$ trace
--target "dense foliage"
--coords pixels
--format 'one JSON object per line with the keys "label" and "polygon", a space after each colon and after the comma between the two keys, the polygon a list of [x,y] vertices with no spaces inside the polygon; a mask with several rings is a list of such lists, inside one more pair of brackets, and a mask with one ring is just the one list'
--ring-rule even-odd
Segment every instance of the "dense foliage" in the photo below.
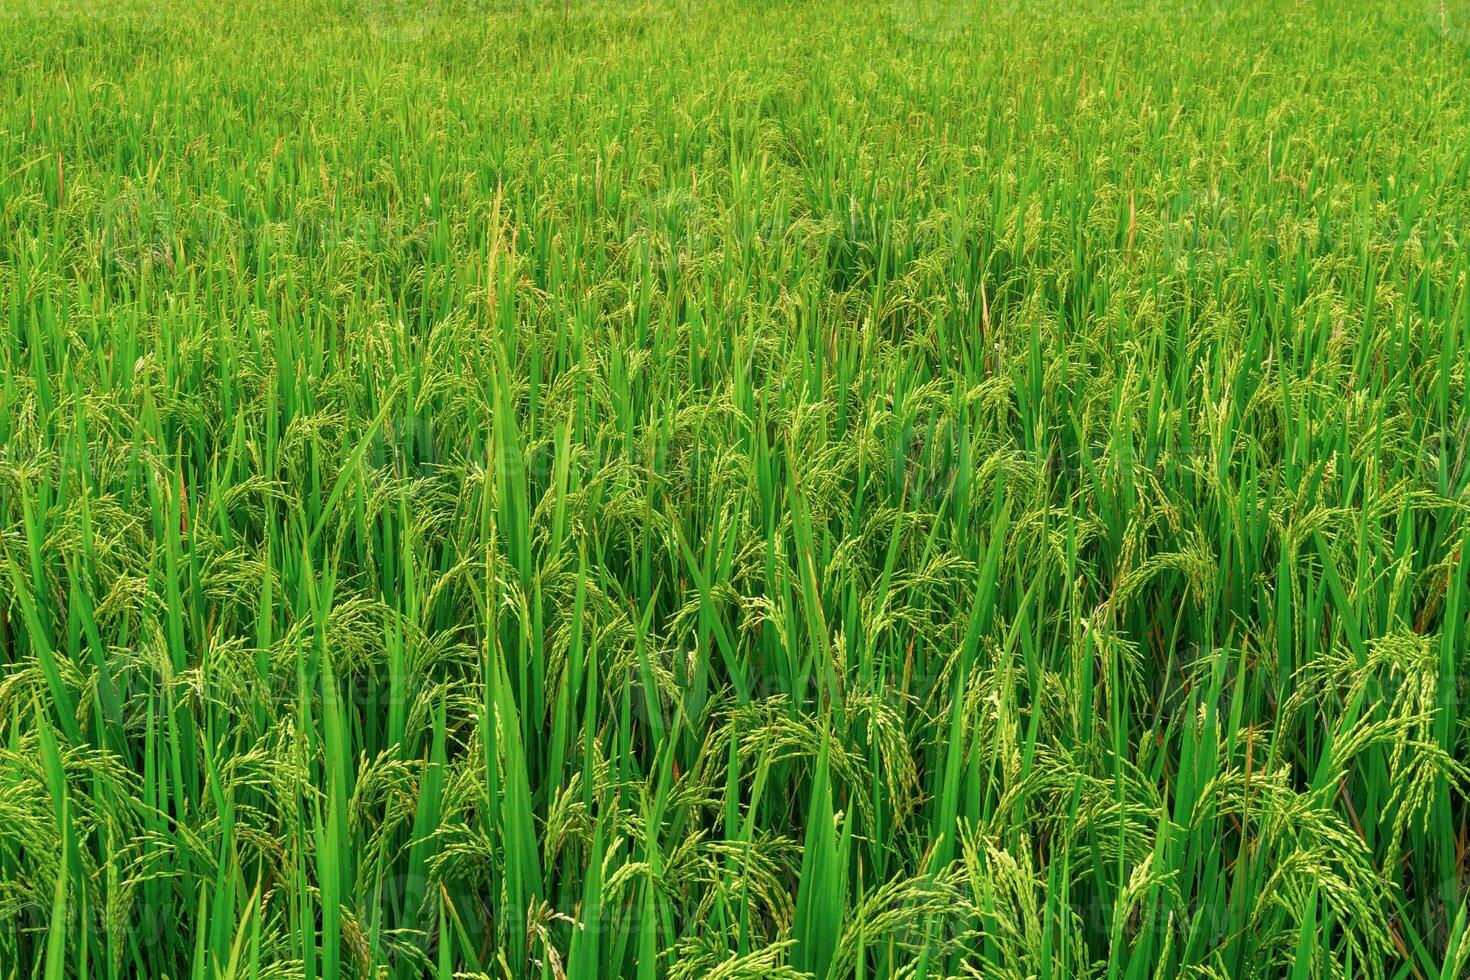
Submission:
{"label": "dense foliage", "polygon": [[1455,0],[1078,0],[492,2],[488,0],[5,1],[0,20],[0,977],[444,977],[1275,977],[1466,977],[1470,441],[1470,9]]}

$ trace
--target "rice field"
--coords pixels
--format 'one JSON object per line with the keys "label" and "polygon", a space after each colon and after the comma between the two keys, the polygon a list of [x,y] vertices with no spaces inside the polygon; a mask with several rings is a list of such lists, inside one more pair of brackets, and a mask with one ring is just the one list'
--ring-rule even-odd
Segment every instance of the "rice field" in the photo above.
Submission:
{"label": "rice field", "polygon": [[1470,6],[1462,0],[853,0],[246,0],[2,0],[0,31],[0,978],[689,980],[1338,978],[1463,980],[1470,975],[1470,574]]}

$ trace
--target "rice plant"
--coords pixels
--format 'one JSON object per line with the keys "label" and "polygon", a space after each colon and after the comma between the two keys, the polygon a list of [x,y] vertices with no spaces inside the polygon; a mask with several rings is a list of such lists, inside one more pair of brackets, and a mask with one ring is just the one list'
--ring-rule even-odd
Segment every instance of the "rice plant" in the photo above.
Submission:
{"label": "rice plant", "polygon": [[0,10],[0,978],[539,978],[1099,978],[1463,978],[1469,975],[1470,677],[1470,11],[1460,2],[1133,0],[249,0],[6,0]]}

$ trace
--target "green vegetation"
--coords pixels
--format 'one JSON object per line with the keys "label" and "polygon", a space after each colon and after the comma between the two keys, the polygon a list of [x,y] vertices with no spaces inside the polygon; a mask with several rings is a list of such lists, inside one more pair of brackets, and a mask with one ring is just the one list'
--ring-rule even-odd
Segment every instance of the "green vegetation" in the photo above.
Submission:
{"label": "green vegetation", "polygon": [[284,978],[1011,978],[1464,978],[1470,971],[1470,703],[1470,488],[1470,9],[1455,1],[861,0],[422,1],[7,0],[0,13],[0,978]]}

